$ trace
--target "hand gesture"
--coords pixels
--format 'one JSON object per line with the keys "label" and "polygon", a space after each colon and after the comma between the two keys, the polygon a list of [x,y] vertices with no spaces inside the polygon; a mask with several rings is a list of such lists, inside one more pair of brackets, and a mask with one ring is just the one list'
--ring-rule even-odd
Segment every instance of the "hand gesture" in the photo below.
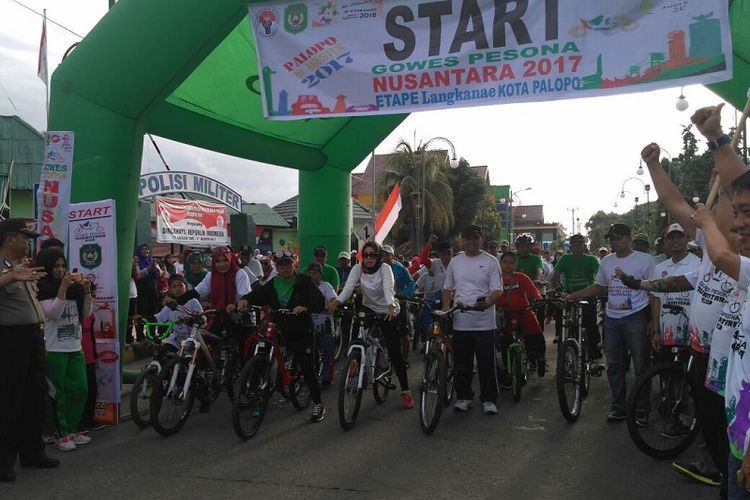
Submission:
{"label": "hand gesture", "polygon": [[641,280],[636,279],[632,276],[627,274],[619,268],[615,268],[615,274],[626,287],[636,290],[640,289]]}
{"label": "hand gesture", "polygon": [[641,157],[647,166],[651,167],[659,165],[659,161],[661,149],[656,143],[652,142],[643,148],[641,152]]}
{"label": "hand gesture", "polygon": [[14,281],[31,281],[35,282],[47,275],[47,273],[43,271],[44,267],[28,267],[24,265],[17,265],[10,273]]}
{"label": "hand gesture", "polygon": [[307,308],[303,306],[297,306],[293,308],[292,313],[296,315],[302,314],[307,312]]}
{"label": "hand gesture", "polygon": [[70,273],[66,272],[61,281],[60,288],[67,290],[75,281],[75,275]]}
{"label": "hand gesture", "polygon": [[240,300],[238,303],[238,309],[240,310],[244,310],[248,308],[249,306],[249,302],[245,299],[240,299]]}
{"label": "hand gesture", "polygon": [[385,320],[389,321],[397,317],[398,314],[394,305],[389,305],[388,308],[387,312],[385,315]]}
{"label": "hand gesture", "polygon": [[334,314],[337,308],[339,307],[340,303],[337,299],[332,299],[326,306],[326,311],[330,314]]}
{"label": "hand gesture", "polygon": [[697,203],[695,212],[690,216],[691,220],[695,223],[697,227],[702,228],[707,224],[713,221],[715,222],[713,216],[703,203]]}
{"label": "hand gesture", "polygon": [[91,280],[87,279],[83,279],[81,283],[83,287],[85,293],[87,293],[87,294],[91,292],[91,287],[92,283]]}
{"label": "hand gesture", "polygon": [[691,120],[693,124],[695,124],[700,133],[708,140],[715,140],[724,134],[721,125],[721,111],[725,103],[722,103],[716,106],[710,106],[699,109],[692,115]]}
{"label": "hand gesture", "polygon": [[430,244],[433,244],[438,241],[439,238],[438,237],[436,234],[432,234],[429,240]]}

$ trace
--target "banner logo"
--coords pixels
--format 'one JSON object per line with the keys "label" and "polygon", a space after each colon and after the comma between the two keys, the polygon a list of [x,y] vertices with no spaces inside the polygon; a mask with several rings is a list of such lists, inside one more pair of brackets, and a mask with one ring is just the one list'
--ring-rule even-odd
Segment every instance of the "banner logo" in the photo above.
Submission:
{"label": "banner logo", "polygon": [[285,9],[284,16],[284,30],[293,34],[301,33],[307,28],[308,16],[307,6],[303,4],[292,4]]}
{"label": "banner logo", "polygon": [[87,244],[80,247],[80,262],[82,266],[87,269],[93,269],[99,266],[102,261],[102,253],[101,246],[97,244]]}
{"label": "banner logo", "polygon": [[267,38],[273,37],[277,32],[279,28],[279,16],[276,9],[266,8],[257,13],[256,22],[257,27],[256,32],[261,36]]}

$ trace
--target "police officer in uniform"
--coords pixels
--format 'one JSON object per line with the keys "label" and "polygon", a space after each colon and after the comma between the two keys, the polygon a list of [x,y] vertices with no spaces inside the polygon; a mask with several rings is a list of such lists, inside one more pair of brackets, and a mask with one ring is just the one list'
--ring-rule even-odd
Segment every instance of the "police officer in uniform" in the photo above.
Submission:
{"label": "police officer in uniform", "polygon": [[23,261],[28,251],[28,242],[39,235],[28,229],[23,219],[6,219],[0,223],[0,346],[0,444],[0,482],[11,482],[15,480],[14,466],[17,454],[23,467],[50,468],[58,466],[60,461],[46,456],[41,438],[44,420],[45,374],[45,348],[43,333],[43,313],[37,299],[36,281],[46,275],[37,268],[28,267]]}

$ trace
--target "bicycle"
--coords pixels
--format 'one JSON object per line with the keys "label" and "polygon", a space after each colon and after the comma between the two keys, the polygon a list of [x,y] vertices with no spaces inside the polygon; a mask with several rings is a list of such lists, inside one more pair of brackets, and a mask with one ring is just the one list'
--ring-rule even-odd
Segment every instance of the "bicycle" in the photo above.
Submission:
{"label": "bicycle", "polygon": [[202,329],[206,317],[213,317],[222,312],[213,310],[191,315],[179,321],[191,327],[190,335],[183,341],[176,356],[164,364],[161,371],[156,378],[150,404],[150,412],[152,419],[152,425],[156,432],[164,436],[169,436],[179,431],[189,419],[196,396],[204,406],[212,404],[221,392],[222,384],[222,376],[206,340],[209,339],[219,345],[223,339]]}
{"label": "bicycle", "polygon": [[[501,310],[499,332],[505,331],[504,330],[506,320],[511,322],[511,341],[501,358],[502,364],[505,372],[502,376],[509,376],[511,383],[511,391],[513,400],[517,402],[521,399],[523,387],[527,384],[528,380],[527,374],[528,366],[528,355],[522,333],[520,331],[521,326],[520,315],[526,310],[531,310],[532,306],[527,306],[519,310],[511,310],[507,307],[502,307]],[[544,368],[538,368],[540,365],[544,366],[544,359],[539,359],[537,365],[537,370],[541,370],[540,376],[544,375]],[[501,343],[498,338],[497,348],[502,352]],[[500,371],[499,365],[497,370]]]}
{"label": "bicycle", "polygon": [[357,316],[359,322],[358,335],[350,346],[345,364],[341,373],[341,381],[339,386],[338,413],[340,425],[347,431],[354,427],[360,408],[362,395],[367,386],[368,382],[372,382],[374,400],[379,404],[385,403],[390,390],[396,387],[390,383],[393,369],[386,351],[381,344],[379,338],[381,324],[385,320],[383,314],[359,312]]}
{"label": "bicycle", "polygon": [[334,342],[334,362],[339,361],[348,350],[352,337],[352,333],[356,329],[354,300],[343,305],[334,313],[334,326],[333,330]]}
{"label": "bicycle", "polygon": [[[265,320],[265,327],[257,329],[257,338],[253,355],[243,368],[239,378],[237,396],[232,405],[232,420],[235,433],[243,440],[248,440],[258,432],[267,411],[268,401],[276,389],[284,396],[284,388],[293,406],[299,411],[308,407],[311,401],[311,394],[293,354],[284,347],[281,342],[282,333],[272,320],[274,315],[281,317],[294,314],[290,309],[279,309],[274,311],[264,310]],[[263,309],[252,305],[253,310],[261,311]]]}
{"label": "bicycle", "polygon": [[172,356],[164,350],[162,341],[171,335],[175,322],[152,322],[140,320],[145,327],[145,337],[151,342],[153,351],[152,360],[144,366],[134,382],[130,398],[130,411],[133,422],[140,428],[146,428],[151,426],[150,403],[156,378],[161,371],[164,363]]}
{"label": "bicycle", "polygon": [[694,358],[691,350],[684,346],[674,346],[670,350],[673,356],[672,362],[658,364],[648,369],[636,382],[628,398],[626,412],[629,433],[635,445],[648,456],[661,460],[672,459],[690,447],[700,431],[700,424],[696,412],[696,388],[692,379]]}
{"label": "bicycle", "polygon": [[475,309],[460,303],[456,304],[446,311],[432,310],[431,314],[434,319],[431,326],[430,335],[425,340],[425,366],[419,390],[419,409],[420,427],[423,432],[428,435],[432,434],[437,427],[444,407],[449,405],[454,396],[456,371],[452,343],[453,331],[452,324],[453,316],[458,313]]}

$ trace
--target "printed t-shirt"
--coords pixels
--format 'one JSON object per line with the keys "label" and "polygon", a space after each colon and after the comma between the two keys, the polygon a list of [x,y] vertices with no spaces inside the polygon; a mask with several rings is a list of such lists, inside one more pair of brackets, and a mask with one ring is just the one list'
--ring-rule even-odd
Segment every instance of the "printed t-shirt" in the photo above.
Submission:
{"label": "printed t-shirt", "polygon": [[[683,291],[681,292],[652,292],[653,295],[661,300],[661,308],[659,312],[660,322],[660,343],[665,346],[687,346],[689,341],[688,328],[688,311],[695,291]],[[688,253],[685,257],[676,263],[671,259],[664,261],[656,266],[652,278],[655,280],[669,277],[686,275],[700,266],[701,260],[692,253]],[[664,308],[665,305],[683,308],[679,311]]]}
{"label": "printed t-shirt", "polygon": [[742,321],[742,310],[746,297],[746,291],[739,288],[733,280],[735,288],[729,296],[725,305],[721,312],[715,328],[713,332],[705,382],[705,387],[712,391],[724,396],[729,355],[732,343],[736,337]]}
{"label": "printed t-shirt", "polygon": [[425,273],[419,277],[416,283],[416,287],[419,292],[423,293],[425,298],[431,297],[440,290],[437,285],[437,281],[434,275],[430,275],[430,273]]}
{"label": "printed t-shirt", "polygon": [[[316,335],[331,335],[333,331],[333,316],[326,313],[312,313],[311,317],[313,324],[313,330]],[[325,281],[321,281],[318,286],[318,287],[324,298],[326,304],[332,300],[337,298],[337,295],[332,285]]]}
{"label": "printed t-shirt", "polygon": [[286,308],[287,305],[291,297],[292,291],[297,281],[296,274],[293,279],[288,282],[283,279],[279,276],[276,276],[273,280],[273,285],[281,308]]}
{"label": "printed t-shirt", "polygon": [[[202,313],[203,309],[200,303],[197,299],[191,299],[183,305],[173,309],[165,305],[154,317],[157,321],[163,323],[174,322],[181,319]],[[166,342],[179,349],[181,342],[189,337],[191,331],[191,327],[185,324],[175,324]]]}
{"label": "printed t-shirt", "polygon": [[[725,406],[728,425],[727,429],[729,441],[730,451],[735,458],[742,460],[747,449],[750,438],[750,355],[746,358],[748,343],[750,336],[750,321],[741,321],[740,327],[734,334],[731,342],[727,366],[725,394]],[[750,259],[740,255],[740,269],[738,287],[746,293],[750,284]],[[742,317],[750,317],[750,302],[745,301],[742,310]]]}
{"label": "printed t-shirt", "polygon": [[[44,330],[46,349],[49,352],[76,352],[81,350],[82,329],[78,315],[78,308],[75,300],[66,299],[62,308],[62,312],[58,318],[56,318],[45,315]],[[42,308],[46,312],[51,305],[60,303],[60,299],[54,298],[41,301]]]}
{"label": "printed t-shirt", "polygon": [[[483,297],[487,298],[491,292],[502,290],[502,283],[498,261],[486,252],[482,252],[478,255],[471,257],[462,252],[454,257],[448,267],[445,281],[444,289],[454,291],[454,301],[469,305],[475,304],[478,298]],[[469,311],[455,314],[453,321],[454,330],[465,331],[481,331],[492,330],[496,329],[495,316],[495,306],[482,311]]]}
{"label": "printed t-shirt", "polygon": [[596,276],[599,266],[599,261],[593,255],[586,255],[576,256],[572,254],[565,254],[560,259],[554,268],[555,273],[563,275],[562,281],[565,292],[574,292],[586,288],[594,283],[594,277]]}
{"label": "printed t-shirt", "polygon": [[540,256],[535,254],[530,254],[525,257],[518,255],[518,261],[517,270],[527,275],[530,279],[535,280],[537,279],[537,269],[544,271],[544,265]]}
{"label": "printed t-shirt", "polygon": [[520,321],[520,331],[523,335],[538,334],[543,331],[534,313],[529,307],[530,303],[528,297],[538,300],[542,298],[541,294],[529,277],[522,273],[518,272],[514,272],[511,278],[503,277],[503,292],[498,301],[498,307],[507,308],[510,315],[506,316],[504,333],[511,334],[514,320]]}
{"label": "printed t-shirt", "polygon": [[608,296],[606,310],[607,316],[615,319],[624,317],[644,309],[649,303],[647,292],[640,290],[633,290],[625,286],[615,273],[615,269],[620,269],[625,273],[632,276],[636,279],[649,279],[653,274],[654,268],[653,259],[647,254],[633,250],[628,256],[620,258],[614,253],[602,258],[596,278],[596,284],[608,288]]}
{"label": "printed t-shirt", "polygon": [[421,277],[427,274],[432,274],[435,280],[435,285],[439,291],[444,288],[445,279],[448,265],[444,265],[441,259],[437,258],[438,259],[431,259],[429,267],[427,265],[418,271],[418,276]]}
{"label": "printed t-shirt", "polygon": [[724,273],[716,268],[708,256],[704,234],[699,228],[696,232],[695,240],[702,250],[704,257],[700,267],[695,271],[685,276],[696,292],[690,305],[688,328],[690,340],[690,347],[697,352],[706,353],[710,350],[712,334],[717,322],[718,317],[734,287],[734,282]]}

